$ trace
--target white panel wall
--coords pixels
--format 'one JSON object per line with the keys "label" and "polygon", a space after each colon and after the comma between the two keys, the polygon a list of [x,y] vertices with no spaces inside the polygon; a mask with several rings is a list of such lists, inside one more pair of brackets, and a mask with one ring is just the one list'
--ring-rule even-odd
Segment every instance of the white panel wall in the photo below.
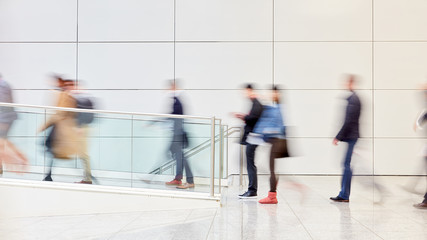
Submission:
{"label": "white panel wall", "polygon": [[371,23],[372,5],[371,0],[329,0],[325,1],[309,0],[275,0],[275,41],[367,41],[371,40]]}
{"label": "white panel wall", "polygon": [[180,43],[176,44],[176,77],[185,79],[185,87],[189,89],[240,89],[244,82],[249,82],[256,83],[260,86],[265,83],[272,80],[272,43],[252,43],[242,42],[238,43],[234,42],[224,42],[222,43]]}
{"label": "white panel wall", "polygon": [[2,0],[0,3],[0,41],[17,41],[21,42],[34,41],[76,41],[77,37],[77,0],[42,0],[38,1],[28,0]]}
{"label": "white panel wall", "polygon": [[273,29],[272,25],[273,19],[273,1],[259,0],[235,0],[231,1],[227,0],[218,0],[214,1],[206,0],[178,0],[176,3],[176,40],[195,41],[271,41],[273,36]]}
{"label": "white panel wall", "polygon": [[160,89],[165,86],[165,79],[173,79],[173,72],[174,68],[173,61],[173,44],[169,43],[136,43],[132,44],[116,43],[83,43],[79,45],[79,78],[86,81],[88,89]]}
{"label": "white panel wall", "polygon": [[361,78],[361,82],[358,89],[369,89],[372,85],[372,47],[371,43],[350,42],[279,42],[275,44],[275,82],[281,84],[290,89],[343,89],[343,73],[357,73]]}
{"label": "white panel wall", "polygon": [[373,0],[375,10],[374,17],[375,40],[380,41],[414,41],[427,40],[427,33],[425,30],[425,26],[427,23],[427,18],[425,14],[427,10],[427,2],[423,0],[412,0],[408,1],[402,0]]}
{"label": "white panel wall", "polygon": [[174,37],[173,27],[174,27],[174,0],[162,0],[158,1],[148,0],[84,0],[79,2],[79,41],[140,41],[144,40],[153,41],[165,40],[169,41],[173,41]]}
{"label": "white panel wall", "polygon": [[[187,114],[219,117],[230,126],[242,125],[240,121],[232,117],[231,112],[248,112],[250,104],[240,89],[242,84],[250,82],[265,90],[274,82],[286,88],[283,92],[285,121],[294,129],[289,133],[296,157],[278,162],[278,172],[300,174],[340,174],[345,144],[335,148],[330,144],[342,123],[346,92],[343,85],[344,73],[355,73],[361,78],[357,90],[362,101],[361,134],[354,160],[355,172],[363,174],[420,174],[415,168],[423,134],[412,131],[412,125],[417,113],[424,107],[424,99],[418,88],[427,78],[427,32],[424,27],[427,22],[427,3],[422,0],[242,0],[59,0],[2,0],[0,4],[0,72],[16,90],[16,102],[34,104],[51,104],[48,77],[51,72],[63,73],[66,77],[83,80],[90,93],[99,99],[98,107],[102,109],[159,113],[170,112],[165,89],[167,79],[180,78],[185,92]],[[230,142],[229,173],[237,173],[239,169],[237,144]],[[262,148],[257,155],[261,172],[268,172],[267,157],[269,148]]]}

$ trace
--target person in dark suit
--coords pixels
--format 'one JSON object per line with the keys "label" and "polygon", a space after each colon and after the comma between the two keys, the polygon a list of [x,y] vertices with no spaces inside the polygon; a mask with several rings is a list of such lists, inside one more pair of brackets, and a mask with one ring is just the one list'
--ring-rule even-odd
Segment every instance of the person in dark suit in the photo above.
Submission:
{"label": "person in dark suit", "polygon": [[252,107],[249,114],[242,114],[236,113],[235,116],[245,122],[244,133],[242,138],[240,144],[246,145],[246,152],[247,168],[248,176],[249,180],[248,191],[240,195],[239,194],[239,198],[257,198],[257,169],[254,160],[255,156],[255,152],[257,145],[247,143],[246,139],[249,133],[252,132],[261,115],[263,111],[263,107],[257,98],[252,85],[247,83],[245,90],[246,96],[250,99],[252,103]]}
{"label": "person in dark suit", "polygon": [[[185,156],[183,150],[188,144],[188,139],[184,129],[183,118],[171,118],[173,125],[173,133],[172,142],[169,150],[170,150],[172,157],[176,162],[176,174],[175,178],[171,181],[166,183],[166,185],[176,185],[178,189],[182,189],[193,188],[195,187],[194,183],[193,176],[191,169]],[[176,80],[172,80],[170,84],[170,89],[173,94],[173,101],[172,110],[171,114],[182,115],[184,114],[184,108],[181,100],[179,97],[179,92],[177,91],[177,87]],[[184,168],[186,175],[186,183],[182,185],[183,172]]]}
{"label": "person in dark suit", "polygon": [[346,87],[352,93],[347,99],[348,103],[346,109],[345,120],[343,125],[341,129],[333,141],[333,145],[338,145],[338,141],[346,142],[348,146],[343,166],[344,170],[342,178],[341,189],[337,197],[331,197],[330,199],[334,201],[343,202],[349,202],[352,174],[352,170],[350,165],[352,156],[353,150],[359,137],[359,121],[361,110],[361,103],[359,98],[354,91],[355,81],[355,76],[350,75],[346,83]]}

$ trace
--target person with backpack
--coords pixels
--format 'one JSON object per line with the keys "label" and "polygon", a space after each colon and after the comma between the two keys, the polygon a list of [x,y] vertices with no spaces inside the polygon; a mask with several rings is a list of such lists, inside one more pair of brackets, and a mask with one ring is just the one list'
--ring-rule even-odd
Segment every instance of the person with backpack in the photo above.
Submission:
{"label": "person with backpack", "polygon": [[[88,152],[87,143],[88,128],[86,124],[79,125],[79,114],[73,111],[59,110],[54,113],[56,114],[51,115],[43,126],[38,130],[41,132],[51,128],[52,129],[49,135],[49,148],[46,139],[46,144],[49,155],[47,166],[47,173],[43,181],[53,181],[52,176],[52,167],[55,159],[73,159],[76,155],[83,160],[83,164],[85,169],[85,178],[78,183],[92,184],[90,169],[90,160]],[[63,80],[62,90],[59,94],[59,98],[57,107],[68,108],[78,108],[78,101],[76,95],[78,91],[74,80]]]}
{"label": "person with backpack", "polygon": [[[73,159],[78,150],[78,146],[75,144],[78,138],[76,130],[75,112],[62,110],[58,110],[53,114],[49,116],[49,117],[39,130],[40,133],[46,130],[51,129],[47,139],[45,141],[48,153],[47,164],[47,173],[43,181],[53,181],[52,176],[52,167],[55,159]],[[70,92],[73,88],[73,80],[63,80],[62,91],[60,91],[57,103],[57,107],[66,108],[77,108],[76,100],[71,96]]]}

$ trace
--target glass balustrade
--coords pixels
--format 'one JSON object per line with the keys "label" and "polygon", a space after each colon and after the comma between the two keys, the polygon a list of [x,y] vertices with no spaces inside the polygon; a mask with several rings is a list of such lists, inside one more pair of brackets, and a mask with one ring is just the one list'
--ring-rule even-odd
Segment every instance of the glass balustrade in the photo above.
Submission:
{"label": "glass balustrade", "polygon": [[[98,111],[71,109],[63,109],[26,105],[13,105],[0,103],[0,106],[13,106],[19,118],[14,121],[8,135],[8,141],[23,153],[28,160],[28,165],[22,166],[15,160],[8,160],[3,162],[4,168],[3,177],[42,181],[49,172],[52,158],[53,159],[51,179],[55,182],[61,182],[72,183],[84,180],[85,159],[89,160],[93,183],[98,185],[182,191],[202,192],[208,194],[220,192],[220,179],[226,178],[226,128],[218,119],[214,121],[209,117],[204,117]],[[178,165],[176,156],[182,153],[185,157],[194,177],[195,188],[178,189],[173,185],[164,184],[175,178]],[[80,112],[88,112],[93,113],[94,119],[90,124],[77,124]],[[46,143],[53,128],[52,144]],[[186,182],[186,171],[183,170],[183,182]],[[181,132],[185,132],[186,137],[176,137],[182,136]],[[212,139],[216,140],[212,150]],[[215,180],[213,188],[212,176]],[[6,157],[12,158],[9,153]]]}

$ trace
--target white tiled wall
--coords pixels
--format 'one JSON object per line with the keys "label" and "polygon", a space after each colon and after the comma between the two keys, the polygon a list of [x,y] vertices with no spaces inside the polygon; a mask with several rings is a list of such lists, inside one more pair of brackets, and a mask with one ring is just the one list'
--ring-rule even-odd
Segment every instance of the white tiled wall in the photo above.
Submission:
{"label": "white tiled wall", "polygon": [[[165,89],[167,79],[180,78],[185,92],[186,114],[221,117],[229,126],[237,126],[242,123],[232,117],[231,112],[247,112],[250,104],[240,89],[243,83],[251,82],[264,89],[275,83],[287,88],[283,93],[285,122],[295,129],[290,133],[297,157],[279,162],[277,171],[281,173],[310,174],[340,174],[345,144],[334,148],[330,143],[342,124],[345,93],[343,83],[344,73],[353,73],[361,76],[357,91],[362,101],[361,136],[354,158],[355,172],[363,174],[417,174],[418,153],[423,135],[412,130],[413,122],[417,114],[424,106],[424,99],[418,88],[427,78],[427,32],[425,28],[427,21],[427,3],[423,0],[327,0],[323,1],[309,0],[77,0],[1,0],[0,5],[0,72],[15,89],[16,103],[51,105],[48,77],[51,72],[63,73],[67,78],[79,78],[98,100],[98,109],[160,113],[169,113],[168,98]],[[237,173],[239,169],[237,144],[230,142],[229,173]],[[260,149],[257,161],[261,172],[268,172],[267,158],[268,148]],[[107,139],[98,143],[97,148],[116,147],[127,152],[127,140],[116,144]],[[94,157],[98,166],[102,165],[102,158],[121,158],[128,162],[129,155],[103,155]]]}
{"label": "white tiled wall", "polygon": [[274,12],[275,20],[274,24],[275,28],[275,41],[371,41],[372,23],[371,17],[372,13],[372,4],[371,0],[329,0],[325,1],[309,0],[275,0],[275,7]]}

